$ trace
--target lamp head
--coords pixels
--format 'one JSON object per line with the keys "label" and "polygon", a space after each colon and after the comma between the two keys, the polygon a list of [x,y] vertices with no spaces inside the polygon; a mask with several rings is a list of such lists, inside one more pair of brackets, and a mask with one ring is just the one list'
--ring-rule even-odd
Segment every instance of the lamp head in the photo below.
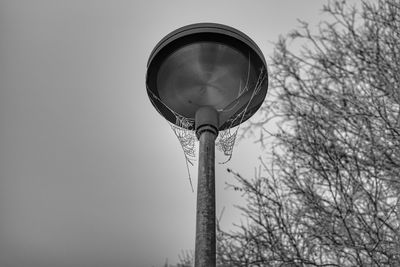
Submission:
{"label": "lamp head", "polygon": [[[148,61],[146,83],[149,96],[157,110],[169,121],[176,124],[176,114],[194,121],[196,111],[205,106],[211,107],[219,113],[219,130],[223,130],[237,125],[243,121],[229,120],[245,109],[244,119],[251,117],[261,105],[267,92],[266,63],[261,51],[255,43],[247,36],[241,32],[228,26],[211,23],[200,23],[186,26],[172,32],[162,39],[153,50]],[[192,131],[195,125],[186,127]],[[263,79],[259,79],[263,75]]]}

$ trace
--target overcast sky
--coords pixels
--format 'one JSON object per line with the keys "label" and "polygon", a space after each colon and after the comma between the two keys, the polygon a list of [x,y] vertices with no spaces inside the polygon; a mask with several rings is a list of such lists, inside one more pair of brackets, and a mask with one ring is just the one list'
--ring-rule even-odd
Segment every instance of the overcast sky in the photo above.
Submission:
{"label": "overcast sky", "polygon": [[[174,264],[181,250],[194,249],[196,194],[191,191],[181,147],[169,126],[151,105],[146,93],[145,84],[146,65],[149,54],[158,41],[172,30],[188,24],[200,22],[213,22],[225,24],[243,31],[257,43],[268,60],[272,52],[271,42],[298,26],[297,18],[316,24],[321,18],[320,8],[325,1],[315,0],[300,1],[296,0],[222,1],[209,0],[193,1],[90,1],[84,0],[60,1],[0,0],[0,266],[37,267],[131,267],[162,266],[166,258]],[[254,167],[258,165],[257,157],[263,153],[259,147],[252,145],[252,139],[237,144],[230,163],[216,166],[217,184],[217,215],[225,207],[222,225],[227,229],[240,221],[239,212],[231,205],[243,202],[238,193],[225,190],[224,184],[233,180],[225,171],[227,166],[252,178]],[[191,169],[193,185],[197,185],[197,167]],[[217,161],[223,160],[222,154],[217,154]]]}

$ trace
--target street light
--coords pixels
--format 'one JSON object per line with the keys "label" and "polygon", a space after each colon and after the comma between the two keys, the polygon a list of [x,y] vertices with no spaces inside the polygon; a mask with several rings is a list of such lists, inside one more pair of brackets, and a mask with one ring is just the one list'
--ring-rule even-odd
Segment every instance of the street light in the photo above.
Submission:
{"label": "street light", "polygon": [[[225,130],[238,125],[252,116],[261,105],[266,95],[268,85],[265,59],[259,47],[245,34],[231,27],[213,23],[198,23],[179,28],[166,36],[157,44],[150,55],[147,67],[146,83],[148,95],[152,103],[159,113],[170,122],[186,129],[195,131],[197,137],[199,141],[199,155],[197,201],[195,257],[195,267],[211,267],[216,265],[215,185],[215,141],[219,131]],[[182,117],[187,123],[181,124]]]}

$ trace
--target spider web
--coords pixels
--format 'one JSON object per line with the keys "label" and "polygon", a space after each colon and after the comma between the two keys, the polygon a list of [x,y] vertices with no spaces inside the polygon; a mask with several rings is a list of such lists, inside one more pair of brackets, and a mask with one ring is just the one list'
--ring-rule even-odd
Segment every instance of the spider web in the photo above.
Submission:
{"label": "spider web", "polygon": [[189,165],[193,166],[196,159],[196,155],[195,144],[196,138],[195,134],[193,130],[188,130],[194,128],[194,120],[190,118],[187,118],[169,108],[162,100],[151,91],[147,88],[148,94],[149,92],[150,99],[153,105],[156,109],[158,113],[162,115],[161,111],[157,107],[156,102],[161,104],[171,112],[175,116],[176,120],[175,124],[171,123],[172,122],[167,121],[169,125],[178,139],[182,148],[184,154],[187,171],[190,184],[192,192],[194,192],[194,188],[193,186],[189,168]]}
{"label": "spider web", "polygon": [[[197,139],[195,133],[192,129],[194,129],[195,123],[194,119],[185,117],[171,109],[157,96],[147,88],[151,101],[158,113],[162,114],[157,107],[156,102],[159,103],[166,108],[174,115],[176,120],[174,124],[169,121],[168,122],[171,128],[178,139],[182,148],[184,154],[188,176],[192,192],[194,192],[194,190],[190,173],[189,165],[193,166],[196,159],[196,151],[195,146]],[[237,134],[240,128],[240,124],[248,118],[249,114],[247,112],[254,98],[261,90],[263,83],[267,76],[267,71],[263,66],[260,70],[258,78],[249,100],[244,109],[234,116],[227,120],[229,126],[226,130],[220,131],[216,141],[216,148],[223,153],[227,158],[226,160],[219,164],[224,164],[230,161],[233,154],[233,150]],[[247,78],[246,82],[243,87],[240,82],[238,96],[233,102],[233,106],[231,107],[218,110],[218,112],[228,112],[234,109],[239,104],[240,100],[249,89],[248,84],[250,73],[250,57],[249,62]],[[234,125],[238,125],[234,128],[230,128]]]}
{"label": "spider web", "polygon": [[[216,142],[216,146],[219,151],[223,152],[226,157],[227,155],[227,160],[223,162],[220,162],[220,164],[224,164],[230,161],[231,157],[232,159],[234,145],[235,143],[237,134],[240,128],[241,123],[247,119],[248,117],[247,111],[251,104],[254,98],[260,91],[263,83],[267,76],[267,73],[264,67],[262,67],[255,86],[251,96],[244,109],[238,114],[236,116],[229,119],[228,122],[231,125],[225,130],[220,132],[218,138]],[[243,89],[239,90],[239,94],[236,100],[238,105],[239,100],[249,89],[246,81],[246,85]],[[235,130],[230,126],[236,124],[237,120],[239,122]],[[227,111],[226,109],[222,111]]]}

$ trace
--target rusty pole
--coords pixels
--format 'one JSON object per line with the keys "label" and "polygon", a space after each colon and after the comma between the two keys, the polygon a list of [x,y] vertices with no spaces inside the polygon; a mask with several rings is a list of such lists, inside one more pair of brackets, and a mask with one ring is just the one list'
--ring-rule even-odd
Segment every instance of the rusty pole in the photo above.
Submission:
{"label": "rusty pole", "polygon": [[216,267],[216,236],[215,191],[215,140],[218,134],[218,115],[216,111],[209,107],[199,108],[196,114],[196,134],[199,141],[199,154],[198,177],[197,200],[196,227],[195,258],[195,267]]}

